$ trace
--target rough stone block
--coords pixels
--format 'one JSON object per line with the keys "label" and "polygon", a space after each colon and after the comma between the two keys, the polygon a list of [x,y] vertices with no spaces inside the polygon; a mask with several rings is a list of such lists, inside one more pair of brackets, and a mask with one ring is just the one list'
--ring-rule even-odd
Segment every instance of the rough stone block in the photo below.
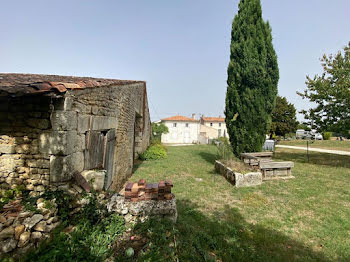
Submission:
{"label": "rough stone block", "polygon": [[28,159],[26,162],[29,167],[34,168],[48,168],[50,167],[50,163],[49,160],[43,159]]}
{"label": "rough stone block", "polygon": [[57,110],[64,110],[62,111],[70,110],[72,109],[72,105],[73,101],[71,97],[65,97],[60,99],[55,102],[54,107]]}
{"label": "rough stone block", "polygon": [[74,172],[79,172],[83,171],[84,165],[84,154],[81,152],[77,152],[67,156],[51,156],[50,159],[50,181],[53,182],[59,182],[68,181],[72,176]]}
{"label": "rough stone block", "polygon": [[93,117],[92,130],[101,130],[108,129],[117,128],[117,119],[113,117],[103,116],[95,116]]}
{"label": "rough stone block", "polygon": [[13,145],[4,144],[0,144],[0,153],[3,154],[11,154],[15,153],[15,146]]}
{"label": "rough stone block", "polygon": [[78,135],[76,131],[51,131],[53,132],[42,133],[39,138],[39,152],[43,154],[64,155],[68,155],[74,152],[83,151],[85,147],[85,139],[84,135]]}
{"label": "rough stone block", "polygon": [[144,221],[150,217],[162,217],[166,218],[175,223],[177,219],[177,210],[176,201],[175,197],[170,200],[164,200],[160,201],[154,200],[141,201],[135,202],[125,201],[125,197],[115,193],[107,204],[107,210],[110,212],[114,212],[123,216],[127,223],[134,219],[139,220],[140,222]]}
{"label": "rough stone block", "polygon": [[15,171],[17,167],[21,167],[24,166],[25,160],[17,157],[19,155],[13,154],[7,154],[0,156],[0,171],[13,172]]}
{"label": "rough stone block", "polygon": [[95,190],[100,191],[102,191],[103,190],[106,173],[106,171],[104,170],[97,170],[99,171],[93,170],[84,170],[81,174],[92,186]]}
{"label": "rough stone block", "polygon": [[43,129],[43,130],[46,129],[50,128],[50,121],[46,119],[38,119],[34,118],[30,118],[26,120],[27,125],[34,128]]}
{"label": "rough stone block", "polygon": [[88,114],[92,113],[91,112],[91,106],[80,103],[76,101],[73,101],[72,106],[72,110],[78,112]]}
{"label": "rough stone block", "polygon": [[88,131],[89,130],[90,120],[90,116],[88,115],[82,115],[78,114],[77,121],[77,129],[78,133],[84,133]]}
{"label": "rough stone block", "polygon": [[259,172],[252,172],[250,173],[244,174],[244,175],[240,173],[234,173],[235,175],[235,186],[238,187],[245,187],[254,186],[262,184],[262,174]]}
{"label": "rough stone block", "polygon": [[76,130],[77,128],[77,113],[72,111],[56,111],[52,113],[51,120],[52,129],[58,131]]}

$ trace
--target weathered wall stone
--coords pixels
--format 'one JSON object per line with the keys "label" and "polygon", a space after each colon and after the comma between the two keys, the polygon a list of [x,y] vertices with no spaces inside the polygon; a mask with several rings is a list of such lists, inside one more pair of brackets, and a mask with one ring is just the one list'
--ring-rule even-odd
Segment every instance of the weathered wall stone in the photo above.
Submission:
{"label": "weathered wall stone", "polygon": [[226,179],[236,187],[245,187],[256,186],[262,184],[262,173],[260,172],[251,172],[246,174],[242,174],[230,169],[230,168],[225,166],[224,164],[219,161],[215,161],[215,170],[225,177]]}
{"label": "weathered wall stone", "polygon": [[146,94],[144,84],[139,83],[122,86],[105,87],[82,90],[72,90],[67,92],[65,98],[69,100],[71,105],[69,110],[73,111],[77,113],[77,133],[86,135],[87,131],[92,130],[104,130],[115,129],[116,133],[115,149],[114,154],[114,168],[112,182],[112,189],[120,189],[124,183],[131,174],[133,165],[134,157],[137,153],[145,151],[149,144],[150,140],[150,119]]}
{"label": "weathered wall stone", "polygon": [[113,86],[75,90],[70,90],[63,94],[61,98],[51,98],[40,95],[16,98],[0,97],[0,188],[6,189],[22,184],[35,195],[44,191],[44,187],[51,183],[62,182],[71,179],[74,172],[80,172],[84,170],[87,134],[89,130],[106,132],[111,129],[115,130],[115,146],[113,162],[112,189],[119,189],[131,174],[132,170],[134,157],[148,147],[150,140],[150,119],[146,91],[143,82],[121,86]]}
{"label": "weathered wall stone", "polygon": [[178,214],[177,211],[176,201],[175,197],[170,200],[152,200],[133,202],[125,200],[124,196],[119,195],[115,193],[107,204],[107,208],[109,212],[113,212],[123,216],[127,223],[143,222],[152,217],[155,218],[164,218],[168,219],[174,223],[176,222]]}
{"label": "weathered wall stone", "polygon": [[14,188],[19,185],[23,185],[34,192],[36,189],[41,190],[44,185],[48,185],[49,177],[49,155],[39,153],[39,137],[41,133],[51,129],[50,116],[50,99],[45,97],[38,97],[6,98],[2,97],[0,100],[0,119],[0,189]]}

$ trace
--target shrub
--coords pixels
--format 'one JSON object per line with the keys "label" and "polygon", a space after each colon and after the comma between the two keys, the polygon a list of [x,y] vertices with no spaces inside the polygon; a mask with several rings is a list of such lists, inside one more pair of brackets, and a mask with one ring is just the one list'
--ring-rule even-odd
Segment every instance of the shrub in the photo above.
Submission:
{"label": "shrub", "polygon": [[156,144],[152,144],[145,152],[140,154],[139,157],[142,160],[154,160],[163,159],[167,157],[167,152],[165,146],[161,144],[157,143]]}
{"label": "shrub", "polygon": [[332,136],[332,132],[324,132],[323,135],[324,140],[330,140]]}
{"label": "shrub", "polygon": [[233,158],[234,156],[231,145],[230,146],[229,142],[227,138],[221,138],[219,139],[218,139],[216,144],[217,146],[217,158],[223,160],[228,160]]}

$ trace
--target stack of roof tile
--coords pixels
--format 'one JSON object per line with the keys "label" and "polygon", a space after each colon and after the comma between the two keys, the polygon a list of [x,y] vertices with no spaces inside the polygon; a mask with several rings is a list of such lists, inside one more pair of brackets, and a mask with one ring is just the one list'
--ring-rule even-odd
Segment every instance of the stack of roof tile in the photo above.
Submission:
{"label": "stack of roof tile", "polygon": [[157,184],[158,183],[153,183],[147,184],[145,180],[141,179],[136,183],[128,183],[125,187],[125,199],[129,201],[134,201],[132,202],[147,200],[170,200],[173,198],[173,194],[171,192],[171,187],[173,187],[173,185],[171,181],[161,181]]}

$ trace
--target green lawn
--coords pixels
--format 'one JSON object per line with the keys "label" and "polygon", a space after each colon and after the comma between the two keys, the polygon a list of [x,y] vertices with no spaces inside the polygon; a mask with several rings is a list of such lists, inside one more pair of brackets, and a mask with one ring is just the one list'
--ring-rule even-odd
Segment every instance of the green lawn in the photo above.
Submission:
{"label": "green lawn", "polygon": [[213,166],[216,156],[215,146],[198,145],[183,147],[169,147],[167,160],[146,161],[136,166],[132,181],[137,181],[144,177],[149,183],[169,178],[174,184],[173,192],[176,196],[179,214],[178,221],[174,227],[165,223],[151,222],[145,226],[137,227],[136,232],[147,235],[151,240],[149,252],[139,255],[138,261],[290,261],[350,261],[350,157],[315,153],[310,153],[310,159],[308,163],[304,152],[281,149],[276,153],[276,158],[295,161],[293,175],[297,178],[286,181],[269,181],[258,187],[236,189],[221,176],[215,173]]}
{"label": "green lawn", "polygon": [[[331,140],[318,140],[311,143],[309,140],[309,144],[310,148],[318,148],[329,149],[346,151],[350,151],[350,140],[343,141]],[[301,146],[307,147],[306,146],[308,141],[304,140],[293,140],[291,141],[280,141],[279,144],[282,145]]]}

